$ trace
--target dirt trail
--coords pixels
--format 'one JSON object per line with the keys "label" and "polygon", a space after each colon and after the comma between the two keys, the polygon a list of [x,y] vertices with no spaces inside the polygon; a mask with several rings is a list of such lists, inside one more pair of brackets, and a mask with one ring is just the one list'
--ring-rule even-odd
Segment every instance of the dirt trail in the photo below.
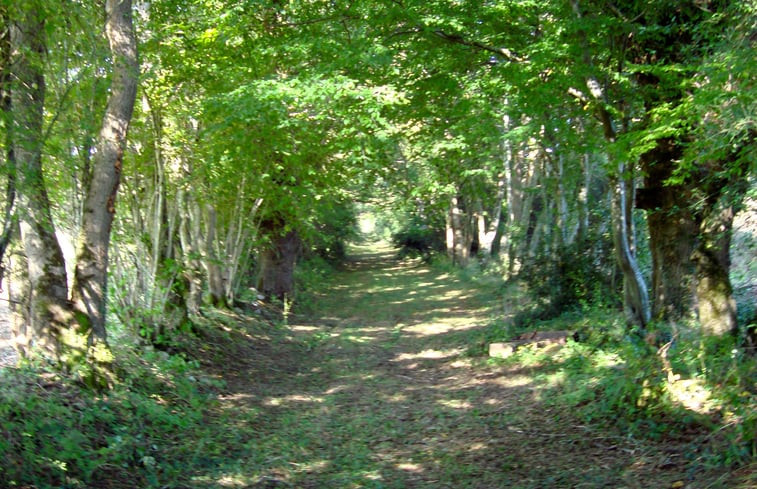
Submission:
{"label": "dirt trail", "polygon": [[364,248],[345,271],[330,279],[313,306],[318,310],[312,319],[289,322],[290,337],[273,338],[269,347],[249,347],[240,358],[221,372],[228,384],[220,406],[237,421],[239,435],[250,450],[219,474],[203,479],[208,487],[385,488],[609,488],[728,487],[717,485],[697,485],[697,474],[686,469],[680,447],[643,444],[620,433],[599,431],[545,405],[529,371],[488,366],[466,354],[475,329],[484,327],[496,311],[496,301],[489,301],[451,276],[411,261],[399,262],[388,249],[370,251]]}

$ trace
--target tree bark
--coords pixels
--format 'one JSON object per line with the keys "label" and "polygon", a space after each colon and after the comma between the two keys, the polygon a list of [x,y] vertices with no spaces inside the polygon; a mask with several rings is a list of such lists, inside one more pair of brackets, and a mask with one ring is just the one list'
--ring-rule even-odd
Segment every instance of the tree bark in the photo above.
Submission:
{"label": "tree bark", "polygon": [[453,263],[464,266],[468,263],[470,251],[471,237],[470,227],[467,222],[467,216],[462,204],[462,198],[458,196],[454,196],[450,199],[447,238],[448,253],[450,253]]}
{"label": "tree bark", "polygon": [[623,274],[624,309],[628,321],[643,328],[649,323],[652,317],[652,312],[646,283],[638,265],[632,243],[631,226],[629,222],[630,211],[628,202],[633,200],[629,195],[628,183],[623,164],[618,167],[618,175],[612,199],[612,213],[613,241],[619,266]]}
{"label": "tree bark", "polygon": [[207,274],[210,303],[215,307],[227,307],[223,275],[219,261],[214,249],[216,239],[217,227],[216,209],[211,205],[207,205],[205,211],[205,223],[206,227],[205,234],[203,241],[203,265]]}
{"label": "tree bark", "polygon": [[678,320],[694,309],[696,284],[696,270],[691,258],[696,245],[697,224],[691,213],[686,190],[684,187],[665,185],[666,180],[671,176],[672,167],[671,162],[680,157],[680,149],[672,140],[660,140],[654,149],[641,156],[642,170],[645,174],[644,189],[638,193],[637,207],[646,210],[652,260],[652,294],[654,306],[652,314],[655,319],[663,321]]}
{"label": "tree bark", "polygon": [[12,95],[13,117],[11,128],[13,145],[12,150],[17,166],[19,217],[21,237],[28,262],[29,304],[26,331],[28,349],[56,362],[60,360],[61,349],[60,336],[69,324],[66,271],[63,255],[55,234],[48,196],[43,178],[41,153],[43,142],[42,132],[45,83],[42,67],[46,51],[45,26],[41,13],[31,6],[21,6],[18,11],[19,19],[13,24],[11,33],[14,57]]}
{"label": "tree bark", "polygon": [[747,187],[746,182],[739,183],[722,181],[709,186],[710,198],[702,211],[698,232],[699,236],[697,247],[691,255],[696,267],[697,286],[696,290],[699,320],[704,335],[720,335],[737,332],[737,309],[729,274],[731,262],[730,251],[733,223],[736,212],[734,208],[742,202]]}
{"label": "tree bark", "polygon": [[[11,326],[14,339],[14,346],[20,358],[25,358],[29,356],[29,341],[31,333],[28,329],[30,286],[28,275],[28,261],[20,246],[13,245],[10,250],[9,257],[9,275],[7,281],[8,295],[10,303],[11,321]],[[12,239],[15,244],[18,240],[17,236]],[[19,234],[18,225],[14,234]]]}
{"label": "tree bark", "polygon": [[198,217],[192,211],[193,203],[189,202],[189,198],[184,190],[180,190],[178,196],[180,213],[179,234],[184,261],[183,265],[184,279],[187,285],[184,301],[189,315],[195,317],[200,315],[202,302],[203,288],[203,275],[198,257],[200,256],[199,232],[197,229],[200,225]]}
{"label": "tree bark", "polygon": [[[0,231],[0,284],[2,284],[5,270],[3,266],[5,254],[10,244],[16,220],[15,206],[16,202],[16,165],[13,147],[12,130],[6,130],[6,136],[5,140],[6,150],[3,172],[6,180],[6,188],[2,227]],[[7,128],[12,116],[12,98],[11,93],[12,75],[11,71],[13,46],[11,40],[10,20],[5,9],[0,9],[0,52],[0,114]]]}
{"label": "tree bark", "polygon": [[76,259],[72,299],[80,333],[87,334],[87,347],[97,356],[99,346],[107,350],[105,319],[107,295],[107,270],[111,228],[115,211],[115,202],[120,180],[128,128],[132,116],[138,80],[138,64],[136,39],[133,26],[131,0],[106,0],[105,7],[106,22],[105,34],[108,41],[113,62],[112,80],[109,97],[98,140],[93,166],[92,180],[87,191]]}
{"label": "tree bark", "polygon": [[295,229],[281,234],[282,226],[269,221],[263,225],[263,229],[271,230],[271,244],[260,254],[260,272],[258,290],[268,298],[275,298],[281,300],[291,298],[294,292],[294,274],[296,262],[301,250],[301,239]]}
{"label": "tree bark", "polygon": [[[638,326],[645,327],[651,317],[651,309],[647,287],[639,268],[630,241],[629,230],[631,226],[629,219],[630,211],[628,207],[629,197],[625,172],[625,163],[619,162],[612,208],[613,236],[616,257],[624,277],[624,308],[629,318]],[[594,103],[606,142],[615,142],[617,138],[617,130],[612,114],[608,109],[605,90],[594,75],[590,75],[585,78],[586,88],[590,95],[586,95],[581,91],[571,88],[569,93],[583,103]],[[582,55],[584,64],[589,68],[594,68],[586,32],[580,30],[578,34],[583,50]],[[578,0],[571,0],[571,6],[577,18],[583,18]]]}
{"label": "tree bark", "polygon": [[730,230],[732,226],[734,214],[731,206],[721,209],[708,219],[704,220],[701,227],[700,241],[692,256],[696,267],[697,285],[696,290],[699,319],[703,335],[722,335],[733,332],[737,329],[737,309],[729,276],[730,260],[729,252],[730,246]]}

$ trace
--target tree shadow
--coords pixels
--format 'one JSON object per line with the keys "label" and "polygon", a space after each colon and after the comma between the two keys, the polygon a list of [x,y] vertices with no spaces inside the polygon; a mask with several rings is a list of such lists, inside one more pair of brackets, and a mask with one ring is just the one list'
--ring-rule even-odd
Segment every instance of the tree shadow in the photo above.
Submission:
{"label": "tree shadow", "polygon": [[544,399],[544,387],[536,382],[540,367],[521,368],[486,364],[465,354],[472,332],[484,329],[494,307],[453,277],[414,262],[400,261],[385,251],[364,255],[335,277],[323,293],[313,320],[291,324],[291,337],[268,341],[261,346],[242,336],[231,340],[239,349],[222,368],[227,387],[210,422],[220,424],[232,440],[223,456],[213,458],[214,469],[196,473],[194,487],[402,488],[419,487],[479,488],[612,487],[669,487],[678,481],[693,481],[697,474],[687,473],[681,447],[643,443],[623,434],[590,426]]}

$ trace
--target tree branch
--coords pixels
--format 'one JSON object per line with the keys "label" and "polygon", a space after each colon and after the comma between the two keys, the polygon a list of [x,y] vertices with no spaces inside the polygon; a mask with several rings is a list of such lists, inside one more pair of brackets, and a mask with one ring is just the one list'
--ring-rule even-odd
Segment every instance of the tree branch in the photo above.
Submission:
{"label": "tree branch", "polygon": [[487,45],[480,42],[467,40],[458,34],[450,34],[440,30],[435,30],[431,32],[436,36],[449,42],[474,48],[495,54],[503,57],[507,60],[513,62],[523,63],[527,61],[526,58],[516,55],[514,52],[507,48],[500,48]]}

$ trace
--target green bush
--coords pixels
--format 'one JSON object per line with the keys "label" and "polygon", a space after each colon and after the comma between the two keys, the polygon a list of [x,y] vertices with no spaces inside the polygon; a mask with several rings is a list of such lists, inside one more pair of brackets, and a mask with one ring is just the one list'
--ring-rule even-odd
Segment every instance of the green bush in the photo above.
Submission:
{"label": "green bush", "polygon": [[419,221],[420,220],[412,219],[392,235],[392,242],[395,247],[399,248],[399,253],[400,257],[422,257],[425,261],[429,261],[434,253],[444,251],[445,247],[444,236],[443,232]]}
{"label": "green bush", "polygon": [[[534,330],[574,330],[580,333],[581,342],[570,342],[555,355],[526,349],[506,361],[539,365],[540,381],[546,391],[544,398],[562,408],[568,406],[586,422],[619,429],[630,436],[655,439],[676,439],[692,444],[692,463],[734,467],[750,463],[757,457],[757,386],[753,383],[757,370],[757,358],[738,347],[736,337],[700,338],[696,324],[672,326],[658,324],[659,334],[670,341],[666,354],[662,356],[658,346],[649,344],[640,336],[629,332],[620,313],[594,308],[581,315],[571,312],[551,320],[530,324]],[[693,402],[700,395],[704,402]]]}
{"label": "green bush", "polygon": [[357,239],[359,235],[358,231],[356,210],[352,204],[343,202],[325,206],[321,210],[315,228],[315,232],[312,239],[312,250],[319,256],[330,261],[337,262],[343,260],[346,255],[346,244],[351,240]]}
{"label": "green bush", "polygon": [[563,247],[549,256],[535,258],[527,262],[518,277],[528,283],[530,293],[539,304],[538,312],[540,320],[557,316],[566,310],[583,310],[597,306],[619,306],[621,302],[621,281],[615,277],[615,263],[612,251],[612,244],[608,236],[594,236],[583,241],[578,241]]}
{"label": "green bush", "polygon": [[0,420],[0,487],[75,488],[98,487],[98,481],[108,481],[108,487],[157,487],[180,478],[195,453],[195,445],[205,437],[204,413],[212,399],[199,388],[210,384],[197,381],[193,375],[197,365],[178,356],[147,349],[140,356],[127,352],[119,352],[119,381],[113,389],[102,395],[89,391],[73,379],[32,366],[0,370]]}

